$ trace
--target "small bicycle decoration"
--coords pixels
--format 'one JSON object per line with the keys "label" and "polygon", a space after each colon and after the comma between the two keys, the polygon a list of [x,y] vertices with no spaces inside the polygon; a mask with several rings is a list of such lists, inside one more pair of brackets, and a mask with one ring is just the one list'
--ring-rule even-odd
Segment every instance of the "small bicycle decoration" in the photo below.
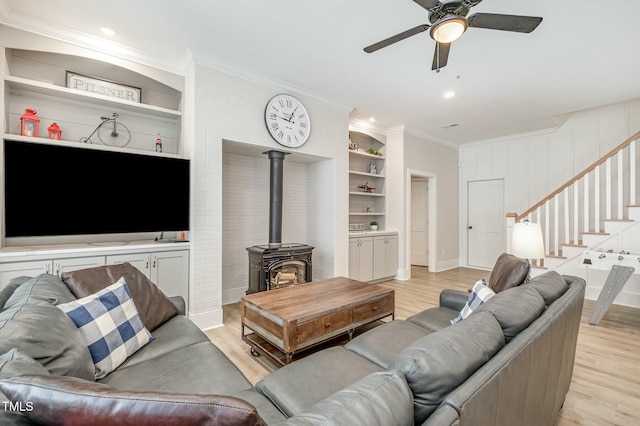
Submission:
{"label": "small bicycle decoration", "polygon": [[124,147],[130,142],[131,136],[130,132],[126,126],[116,120],[120,115],[117,113],[113,113],[112,118],[101,116],[102,121],[89,136],[80,138],[80,143],[93,143],[91,137],[97,133],[98,138],[101,143],[109,146]]}

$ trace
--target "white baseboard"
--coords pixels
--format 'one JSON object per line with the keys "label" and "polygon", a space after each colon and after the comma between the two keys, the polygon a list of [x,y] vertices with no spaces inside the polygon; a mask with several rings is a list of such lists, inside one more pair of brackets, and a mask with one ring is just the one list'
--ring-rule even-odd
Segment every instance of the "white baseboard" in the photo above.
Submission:
{"label": "white baseboard", "polygon": [[236,287],[238,288],[227,289],[223,289],[222,294],[222,303],[223,305],[235,303],[240,302],[242,296],[246,295],[247,287]]}
{"label": "white baseboard", "polygon": [[189,312],[188,318],[196,324],[201,330],[205,330],[219,327],[224,325],[223,322],[223,311],[221,308],[216,310],[195,314]]}
{"label": "white baseboard", "polygon": [[436,272],[440,272],[456,268],[460,266],[460,262],[459,259],[451,259],[446,261],[440,262],[437,263],[437,268]]}
{"label": "white baseboard", "polygon": [[410,269],[399,269],[395,279],[403,281],[409,280],[411,277],[411,273]]}

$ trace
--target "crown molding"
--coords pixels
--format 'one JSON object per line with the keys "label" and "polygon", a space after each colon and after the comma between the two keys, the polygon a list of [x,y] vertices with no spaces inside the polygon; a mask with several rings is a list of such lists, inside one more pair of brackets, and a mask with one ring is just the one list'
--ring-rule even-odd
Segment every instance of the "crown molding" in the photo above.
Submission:
{"label": "crown molding", "polygon": [[289,93],[313,100],[329,108],[343,112],[350,113],[354,107],[338,100],[327,97],[301,87],[286,82],[265,74],[260,73],[225,60],[194,49],[189,49],[191,57],[195,63],[263,86],[269,87],[277,91]]}
{"label": "crown molding", "polygon": [[461,147],[458,144],[450,142],[446,140],[430,135],[414,130],[416,129],[407,128],[405,131],[406,133],[429,141],[435,143],[457,150]]}
{"label": "crown molding", "polygon": [[545,136],[553,134],[557,132],[559,128],[555,127],[528,132],[510,135],[494,138],[488,139],[467,143],[461,144],[459,148],[466,148],[497,143],[513,141],[513,140],[526,138],[528,137]]}

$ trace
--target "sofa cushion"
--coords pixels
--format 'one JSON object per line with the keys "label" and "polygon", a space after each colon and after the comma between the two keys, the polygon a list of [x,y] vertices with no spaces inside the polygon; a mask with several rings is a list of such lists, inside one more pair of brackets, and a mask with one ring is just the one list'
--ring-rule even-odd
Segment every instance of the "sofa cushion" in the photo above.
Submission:
{"label": "sofa cushion", "polygon": [[262,393],[288,417],[301,413],[309,408],[314,404],[328,397],[371,373],[383,370],[378,365],[342,347],[338,346],[327,348],[285,366],[268,375],[256,384],[256,388]]}
{"label": "sofa cushion", "polygon": [[397,355],[402,350],[415,341],[431,332],[410,322],[399,320],[395,320],[380,325],[370,330],[355,338],[346,344],[345,348],[375,363],[385,369],[389,364]]}
{"label": "sofa cushion", "polygon": [[508,343],[518,334],[532,323],[536,319],[540,316],[545,309],[544,299],[540,295],[534,288],[522,286],[522,287],[508,289],[498,294],[488,302],[476,309],[475,313],[490,312],[497,319],[503,330],[506,343]]}
{"label": "sofa cushion", "polygon": [[304,412],[290,418],[283,424],[292,426],[319,425],[350,426],[355,425],[380,425],[413,426],[413,398],[410,390],[402,373],[398,371],[384,371],[371,374],[344,389],[317,403]]}
{"label": "sofa cushion", "polygon": [[209,341],[183,347],[145,361],[137,363],[136,359],[145,349],[157,345],[155,341],[131,357],[117,369],[99,381],[121,390],[142,391],[156,391],[176,393],[195,393],[232,395],[251,388],[251,384],[223,352]]}
{"label": "sofa cushion", "polygon": [[53,275],[42,274],[27,281],[18,286],[9,298],[0,314],[0,354],[16,348],[27,354],[44,366],[51,374],[76,377],[94,380],[94,365],[89,352],[82,336],[74,324],[55,304],[76,300],[60,278]]}
{"label": "sofa cushion", "polygon": [[95,367],[95,378],[99,379],[104,377],[123,363],[128,357],[147,344],[151,339],[151,335],[144,325],[139,315],[124,278],[120,278],[117,282],[94,294],[65,304],[57,305],[60,309],[68,315],[80,331],[91,354]]}
{"label": "sofa cushion", "polygon": [[43,376],[23,376],[0,381],[0,389],[14,402],[31,402],[33,409],[24,413],[33,421],[46,425],[55,425],[64,424],[70,426],[76,425],[97,424],[105,426],[118,425],[170,424],[175,426],[208,425],[265,425],[254,407],[246,402],[229,396],[120,391],[107,385],[69,377]]}
{"label": "sofa cushion", "polygon": [[49,373],[42,365],[27,354],[16,348],[14,348],[0,356],[0,379],[24,375],[49,375]]}
{"label": "sofa cushion", "polygon": [[533,278],[525,284],[527,285],[525,286],[534,288],[543,298],[547,307],[566,292],[568,288],[568,285],[564,277],[555,271],[550,271]]}
{"label": "sofa cushion", "polygon": [[11,296],[20,284],[29,280],[31,277],[21,276],[23,277],[12,278],[0,291],[0,310],[2,310],[6,302]]}
{"label": "sofa cushion", "polygon": [[479,314],[475,313],[465,320],[419,339],[400,353],[387,369],[403,371],[414,396],[414,424],[422,424],[450,392],[461,384],[500,350],[504,345],[503,332],[497,320],[489,313]]}
{"label": "sofa cushion", "polygon": [[525,281],[530,271],[530,265],[528,261],[517,257],[507,253],[502,253],[498,258],[495,264],[489,279],[489,287],[491,288],[497,293],[512,287],[518,286]]}
{"label": "sofa cushion", "polygon": [[407,318],[407,321],[419,326],[429,331],[434,332],[451,325],[451,321],[457,316],[459,312],[450,308],[441,306],[439,307],[433,307],[424,310]]}
{"label": "sofa cushion", "polygon": [[178,309],[162,291],[140,271],[127,262],[122,264],[102,266],[63,273],[62,278],[76,298],[82,298],[95,293],[112,284],[124,276],[145,327],[151,332],[169,319],[178,314]]}
{"label": "sofa cushion", "polygon": [[462,309],[455,318],[451,321],[452,325],[465,319],[478,307],[490,299],[496,294],[492,289],[488,287],[485,280],[481,279],[476,282],[472,288],[467,301]]}

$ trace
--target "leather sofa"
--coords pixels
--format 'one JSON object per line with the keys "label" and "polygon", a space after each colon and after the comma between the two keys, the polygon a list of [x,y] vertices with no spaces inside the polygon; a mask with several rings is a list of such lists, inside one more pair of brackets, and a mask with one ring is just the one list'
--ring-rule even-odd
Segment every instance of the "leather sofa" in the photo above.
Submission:
{"label": "leather sofa", "polygon": [[[585,284],[582,279],[549,272],[516,287],[501,291],[456,325],[450,323],[468,300],[468,293],[444,290],[440,297],[440,306],[429,308],[405,320],[392,320],[362,334],[343,347],[332,347],[315,353],[271,373],[253,387],[232,362],[184,315],[184,304],[179,298],[170,300],[177,311],[149,330],[154,339],[104,378],[95,380],[90,359],[73,323],[55,306],[77,299],[63,279],[50,275],[14,280],[0,292],[0,392],[4,407],[0,407],[0,423],[14,424],[91,424],[169,424],[262,424],[308,425],[313,424],[422,425],[528,425],[553,424],[570,385]],[[140,289],[132,288],[133,298],[142,313],[158,311],[140,301]]]}

